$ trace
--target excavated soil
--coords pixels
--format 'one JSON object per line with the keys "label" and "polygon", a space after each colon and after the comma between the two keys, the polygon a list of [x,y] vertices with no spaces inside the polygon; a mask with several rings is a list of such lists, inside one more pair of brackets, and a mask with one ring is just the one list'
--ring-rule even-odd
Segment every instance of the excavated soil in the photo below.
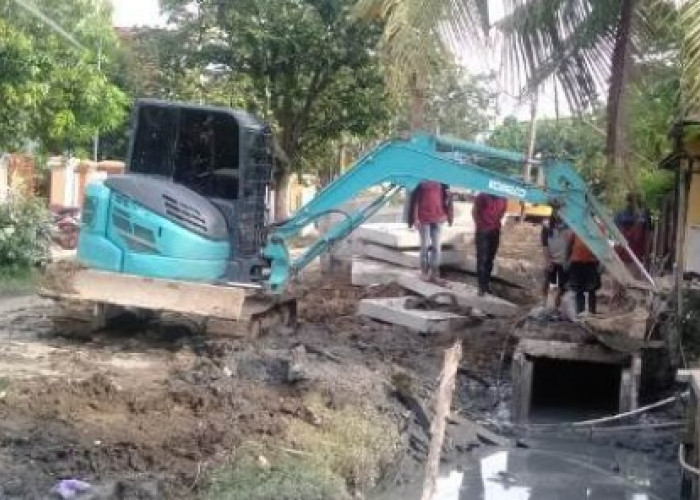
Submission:
{"label": "excavated soil", "polygon": [[[360,298],[397,296],[405,293],[395,285],[360,288],[310,270],[292,288],[299,298],[299,328],[294,333],[284,328],[257,339],[203,338],[185,320],[156,324],[125,315],[112,327],[80,339],[62,337],[50,320],[53,303],[31,296],[0,300],[0,499],[43,499],[60,479],[76,478],[104,487],[108,493],[97,498],[186,499],[202,497],[218,473],[235,463],[234,457],[246,450],[260,450],[255,463],[274,462],[274,452],[291,453],[296,460],[308,456],[302,437],[332,421],[332,415],[380,416],[380,434],[396,440],[370,460],[362,454],[363,467],[345,464],[344,480],[351,490],[389,489],[416,478],[427,449],[427,413],[441,369],[443,349],[458,339],[463,343],[463,358],[459,372],[455,406],[459,415],[496,413],[508,403],[507,377],[507,359],[512,346],[511,334],[516,320],[487,320],[445,337],[425,336],[354,315]],[[451,422],[445,450],[463,453],[496,443]],[[538,236],[531,226],[526,236],[520,229],[504,232],[503,250],[511,237],[529,248],[521,254],[532,256]],[[511,301],[528,293],[511,290]],[[322,434],[319,450],[331,436]]]}
{"label": "excavated soil", "polygon": [[[308,403],[310,394],[320,395],[329,409],[371,406],[401,432],[397,447],[408,447],[408,424],[415,416],[405,398],[396,398],[396,379],[410,380],[410,401],[420,401],[424,408],[430,399],[440,370],[441,351],[450,339],[431,338],[355,316],[358,299],[403,294],[395,285],[360,289],[310,271],[294,288],[299,297],[300,328],[294,333],[283,330],[255,340],[206,338],[194,335],[185,322],[157,326],[124,316],[116,326],[79,340],[57,336],[51,323],[52,303],[33,296],[8,299],[0,305],[0,498],[44,498],[58,479],[74,478],[101,485],[118,483],[121,493],[103,498],[194,498],[205,490],[214,472],[229,463],[231,454],[252,444],[294,449],[298,444],[288,432],[298,422],[315,421]],[[505,337],[502,325],[494,323],[462,334],[465,354],[465,383],[480,389],[484,408],[493,396],[472,378],[493,380]],[[304,359],[301,378],[290,378],[290,366],[300,348]],[[468,397],[471,406],[479,398]]]}

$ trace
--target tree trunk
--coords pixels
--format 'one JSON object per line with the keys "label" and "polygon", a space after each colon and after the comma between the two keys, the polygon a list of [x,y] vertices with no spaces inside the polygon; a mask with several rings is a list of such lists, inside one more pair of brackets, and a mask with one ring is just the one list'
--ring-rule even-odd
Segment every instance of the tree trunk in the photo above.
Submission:
{"label": "tree trunk", "polygon": [[275,175],[274,217],[276,222],[283,221],[289,217],[289,190],[291,178],[291,174],[285,170],[280,170]]}
{"label": "tree trunk", "polygon": [[420,83],[420,77],[414,72],[411,77],[409,90],[410,96],[410,126],[411,132],[420,131],[424,129],[425,99],[425,94],[421,84]]}
{"label": "tree trunk", "polygon": [[610,192],[616,180],[625,178],[629,188],[634,186],[634,177],[630,171],[623,172],[626,168],[625,156],[626,146],[627,111],[626,102],[626,90],[633,61],[631,51],[632,40],[631,32],[636,0],[622,0],[612,59],[611,78],[608,95],[607,112],[607,142],[606,146],[607,166],[605,188]]}

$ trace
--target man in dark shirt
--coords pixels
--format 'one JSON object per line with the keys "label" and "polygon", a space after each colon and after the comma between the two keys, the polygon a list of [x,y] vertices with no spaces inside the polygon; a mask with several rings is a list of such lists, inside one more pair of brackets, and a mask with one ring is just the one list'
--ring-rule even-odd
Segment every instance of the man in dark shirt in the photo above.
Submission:
{"label": "man in dark shirt", "polygon": [[[646,258],[647,243],[649,239],[651,226],[651,218],[648,211],[644,206],[640,195],[636,193],[628,193],[626,200],[626,205],[624,209],[618,212],[615,216],[615,223],[626,238],[630,248],[640,262],[643,264]],[[627,252],[621,251],[619,253],[621,259],[625,262],[632,262],[632,258]]]}
{"label": "man in dark shirt", "polygon": [[[643,266],[648,256],[648,245],[651,240],[651,215],[644,205],[642,198],[639,193],[631,192],[627,194],[625,208],[615,214],[614,222],[626,239],[633,256],[626,250],[620,247],[616,248],[619,257],[625,264],[630,273],[637,278],[641,278],[641,273],[634,260],[633,255]],[[625,304],[627,296],[627,289],[621,284],[614,280],[611,301],[611,309],[617,309]]]}
{"label": "man in dark shirt", "polygon": [[411,195],[409,215],[409,227],[416,227],[420,234],[420,257],[422,278],[427,281],[439,281],[439,270],[441,251],[441,234],[442,226],[446,221],[451,225],[453,221],[453,208],[452,201],[448,186],[434,181],[425,181],[420,183]]}
{"label": "man in dark shirt", "polygon": [[478,294],[482,296],[487,293],[491,295],[490,282],[494,260],[499,246],[500,238],[501,222],[506,210],[507,200],[487,193],[481,193],[475,198],[472,210],[472,214],[476,227],[476,233],[475,237],[477,260]]}

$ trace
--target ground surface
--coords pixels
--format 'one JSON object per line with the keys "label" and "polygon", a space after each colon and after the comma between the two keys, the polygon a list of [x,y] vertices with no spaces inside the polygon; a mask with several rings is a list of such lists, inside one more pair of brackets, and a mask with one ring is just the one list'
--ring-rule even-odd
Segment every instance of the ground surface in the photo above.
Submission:
{"label": "ground surface", "polygon": [[[295,332],[280,330],[259,339],[204,338],[183,318],[168,318],[158,325],[123,316],[113,327],[80,340],[63,338],[51,323],[52,304],[33,295],[0,298],[0,499],[43,499],[59,479],[76,478],[104,487],[104,498],[283,498],[278,491],[286,489],[288,498],[348,498],[348,493],[364,491],[368,497],[395,493],[406,483],[411,493],[400,497],[413,498],[427,444],[428,408],[441,366],[442,350],[460,338],[464,354],[458,380],[455,405],[460,416],[487,416],[496,427],[507,416],[509,336],[515,320],[489,320],[445,337],[428,337],[354,316],[359,298],[396,295],[404,292],[393,286],[358,288],[311,270],[294,287],[300,299],[300,328]],[[461,460],[509,440],[495,440],[467,421],[455,421],[449,426],[446,453]],[[511,230],[503,239],[509,257],[531,257],[537,248],[537,230]],[[532,291],[508,290],[505,296],[527,302]],[[666,450],[666,441],[651,450]]]}

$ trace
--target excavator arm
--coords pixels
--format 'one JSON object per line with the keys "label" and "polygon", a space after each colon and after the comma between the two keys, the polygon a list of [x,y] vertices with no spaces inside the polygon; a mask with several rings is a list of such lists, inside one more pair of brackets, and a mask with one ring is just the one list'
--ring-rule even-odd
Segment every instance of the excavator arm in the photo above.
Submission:
{"label": "excavator arm", "polygon": [[[568,163],[549,162],[544,165],[545,187],[540,187],[475,164],[481,158],[520,164],[526,159],[522,155],[446,137],[418,134],[407,139],[396,139],[383,143],[364,156],[346,173],[330,184],[288,220],[275,226],[269,235],[262,255],[271,263],[266,285],[274,292],[280,292],[291,277],[339,240],[344,238],[375,213],[403,188],[410,190],[426,179],[450,185],[538,204],[546,204],[558,208],[561,217],[586,244],[615,279],[629,286],[649,288],[654,286],[653,281],[637,261],[646,282],[635,279],[614,251],[614,245],[622,246],[633,256],[624,237],[617,229],[608,213],[597,201],[586,184]],[[287,241],[319,218],[335,212],[344,215],[342,220],[333,226],[298,258],[292,259],[286,245]],[[343,213],[338,209],[370,187],[384,186],[383,193],[367,206],[350,213]]]}

